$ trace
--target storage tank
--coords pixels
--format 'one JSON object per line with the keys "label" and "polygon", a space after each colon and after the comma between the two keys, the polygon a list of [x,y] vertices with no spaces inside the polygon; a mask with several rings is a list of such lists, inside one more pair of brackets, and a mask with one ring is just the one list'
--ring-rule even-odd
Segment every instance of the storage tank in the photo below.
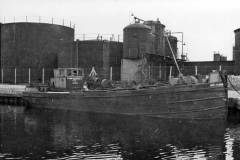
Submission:
{"label": "storage tank", "polygon": [[[6,23],[1,25],[1,67],[4,71],[4,82],[12,83],[14,81],[15,73],[14,69],[16,67],[17,83],[29,82],[29,73],[30,75],[30,80],[33,82],[38,82],[42,81],[42,68],[45,68],[44,73],[44,78],[46,83],[53,75],[53,69],[59,67],[71,67],[71,57],[74,38],[74,29],[64,26],[54,24],[40,23],[21,22],[17,23]],[[30,73],[28,72],[30,67]]]}
{"label": "storage tank", "polygon": [[153,42],[154,35],[151,33],[151,27],[141,23],[135,23],[129,25],[124,28],[123,47],[123,58],[128,59],[138,59],[142,58],[145,54],[152,54],[154,53]]}
{"label": "storage tank", "polygon": [[154,46],[155,54],[163,56],[165,55],[165,40],[164,35],[165,29],[165,25],[161,24],[161,23],[158,18],[157,21],[146,21],[143,23],[151,27],[151,32],[154,36]]}
{"label": "storage tank", "polygon": [[[177,57],[178,59],[178,55],[177,50],[178,52],[177,43],[178,41],[176,37],[171,35],[169,35],[168,38],[169,41],[173,52],[176,59]],[[166,38],[168,37],[165,37],[165,56],[173,58],[172,55],[170,47]]]}
{"label": "storage tank", "polygon": [[235,70],[234,68],[236,74],[240,74],[240,28],[235,30],[234,29],[235,37],[235,46],[233,48],[233,59],[235,62],[235,68],[234,66]]}
{"label": "storage tank", "polygon": [[1,29],[2,23],[0,23],[0,66],[1,64],[1,47],[2,49],[1,40],[2,39],[1,36],[2,38],[1,33]]}
{"label": "storage tank", "polygon": [[240,28],[235,30],[234,29],[235,37],[235,47],[240,48]]}

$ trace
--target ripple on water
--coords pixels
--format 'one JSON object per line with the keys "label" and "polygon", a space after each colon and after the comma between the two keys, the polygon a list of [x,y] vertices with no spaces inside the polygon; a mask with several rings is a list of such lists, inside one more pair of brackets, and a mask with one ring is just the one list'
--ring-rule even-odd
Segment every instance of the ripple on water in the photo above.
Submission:
{"label": "ripple on water", "polygon": [[[68,159],[76,160],[74,159],[107,159],[109,160],[134,159],[142,160],[149,159],[211,159],[209,158],[218,159],[223,154],[231,158],[236,155],[240,156],[240,126],[236,126],[228,129],[220,123],[210,122],[202,122],[198,123],[181,121],[181,123],[172,120],[168,120],[140,118],[108,116],[104,116],[79,113],[58,111],[30,110],[16,115],[14,121],[11,113],[2,113],[0,119],[1,131],[0,138],[2,143],[1,148],[0,159],[55,159],[63,160]],[[22,144],[21,146],[17,147],[18,144]]]}

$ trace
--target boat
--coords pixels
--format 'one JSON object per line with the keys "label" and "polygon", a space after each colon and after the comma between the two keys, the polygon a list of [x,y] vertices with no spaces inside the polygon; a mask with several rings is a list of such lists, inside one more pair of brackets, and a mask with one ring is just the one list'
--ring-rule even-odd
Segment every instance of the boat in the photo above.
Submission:
{"label": "boat", "polygon": [[[23,99],[27,102],[29,107],[57,109],[72,110],[84,112],[106,113],[111,114],[118,114],[136,116],[146,116],[164,118],[175,118],[198,119],[226,119],[227,113],[227,96],[226,87],[223,78],[219,72],[214,72],[209,75],[209,81],[204,83],[186,84],[145,85],[132,87],[133,88],[124,88],[92,89],[86,89],[82,71],[73,72],[74,69],[63,69],[63,68],[55,70],[55,76],[59,75],[50,81],[56,89],[62,88],[59,86],[64,86],[65,90],[55,90],[44,92],[23,92]],[[65,82],[64,84],[56,82],[57,79],[60,82]],[[68,89],[68,86],[73,88],[72,90]],[[64,75],[59,77],[60,73]],[[75,74],[75,78],[72,74],[71,73]],[[172,83],[175,83],[174,78]],[[84,86],[80,89],[78,88]]]}

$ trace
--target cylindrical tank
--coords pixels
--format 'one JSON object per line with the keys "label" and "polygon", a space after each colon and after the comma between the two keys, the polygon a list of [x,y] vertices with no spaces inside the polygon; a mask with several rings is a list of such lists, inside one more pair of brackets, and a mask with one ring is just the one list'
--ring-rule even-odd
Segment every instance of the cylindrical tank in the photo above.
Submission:
{"label": "cylindrical tank", "polygon": [[153,42],[153,36],[151,33],[151,28],[148,26],[144,24],[140,23],[136,23],[128,25],[124,28],[123,51],[123,58],[128,59],[141,59],[146,54],[152,54],[154,53]]}
{"label": "cylindrical tank", "polygon": [[178,42],[177,38],[171,35],[167,36],[169,37],[165,37],[165,56],[167,56],[173,58],[172,55],[170,47],[166,38],[168,38],[169,41],[173,52],[176,59],[177,58],[178,58],[177,50],[178,50],[177,46],[177,42]]}
{"label": "cylindrical tank", "polygon": [[154,36],[154,46],[155,54],[163,56],[165,55],[165,40],[164,35],[165,29],[165,25],[161,24],[161,23],[157,18],[157,21],[146,21],[143,23],[151,27],[151,31]]}
{"label": "cylindrical tank", "polygon": [[235,46],[236,48],[240,48],[240,28],[235,30],[234,29],[235,37]]}
{"label": "cylindrical tank", "polygon": [[233,59],[235,62],[235,68],[234,66],[235,70],[234,68],[236,74],[240,74],[240,28],[235,30],[234,29],[235,37],[235,46],[233,48]]}
{"label": "cylindrical tank", "polygon": [[[20,23],[10,23],[2,24],[1,31],[1,67],[4,71],[4,82],[13,82],[15,75],[15,69],[16,67],[17,82],[21,82],[21,83],[29,81],[29,73],[30,75],[30,79],[33,83],[33,81],[42,81],[43,73],[42,67],[44,70],[44,78],[46,83],[53,74],[53,69],[59,67],[71,67],[71,61],[72,47],[74,39],[74,29],[64,26],[52,24],[42,23],[36,23],[22,22]],[[30,73],[28,72],[30,67]]]}
{"label": "cylindrical tank", "polygon": [[[1,61],[1,50],[2,46],[1,43],[2,45],[1,41],[2,37],[1,39],[2,35],[1,37],[1,29],[2,23],[0,23],[0,63]],[[1,66],[1,62],[0,64]]]}

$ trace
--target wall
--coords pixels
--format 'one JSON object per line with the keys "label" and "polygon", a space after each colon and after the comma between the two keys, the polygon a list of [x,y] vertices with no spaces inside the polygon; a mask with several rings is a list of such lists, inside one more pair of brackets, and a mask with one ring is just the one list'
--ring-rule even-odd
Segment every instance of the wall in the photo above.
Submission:
{"label": "wall", "polygon": [[197,66],[198,74],[205,75],[209,74],[212,70],[219,70],[220,66],[222,71],[224,70],[229,74],[234,74],[234,61],[201,61],[197,62],[184,62],[181,64],[181,68],[184,75],[195,75],[195,66]]}
{"label": "wall", "polygon": [[110,44],[109,49],[110,47],[110,59],[109,61],[111,67],[112,65],[113,75],[113,80],[120,80],[121,70],[121,60],[123,56],[123,43],[119,42],[114,42],[113,41],[109,42]]}
{"label": "wall", "polygon": [[[164,81],[168,80],[169,76],[170,66],[175,66],[173,60],[170,58],[165,57],[153,54],[149,55],[144,59],[133,60],[129,59],[122,59],[121,72],[121,80],[132,81],[140,82],[143,81],[156,81],[160,80]],[[178,75],[177,69],[176,69],[172,71],[172,75]]]}
{"label": "wall", "polygon": [[76,67],[77,65],[77,58],[78,60],[78,67],[84,68],[86,74],[90,73],[92,67],[94,66],[96,71],[99,75],[101,78],[105,78],[109,79],[110,77],[110,66],[112,66],[113,70],[113,79],[116,80],[120,80],[120,76],[121,60],[122,56],[123,44],[120,42],[109,41],[97,40],[94,40],[90,41],[78,41],[74,42],[74,55],[72,60],[73,62],[73,66]]}
{"label": "wall", "polygon": [[[72,44],[74,37],[74,29],[67,27],[53,24],[39,23],[31,23],[25,22],[21,23],[10,23],[2,24],[1,31],[1,66],[4,70],[4,82],[9,83],[14,83],[14,68],[17,68],[17,83],[28,83],[28,68],[31,68],[31,82],[40,82],[42,78],[42,68],[45,68],[45,81],[48,81],[53,75],[53,69],[58,67],[65,67],[69,65],[65,62],[71,60]],[[64,59],[64,61],[60,60]]]}
{"label": "wall", "polygon": [[[94,66],[96,70],[97,73],[99,73],[101,68],[103,67],[103,58],[102,60],[103,52],[103,41],[93,40],[95,41],[78,41],[78,53],[77,52],[76,55],[76,57],[74,57],[74,61],[76,59],[78,59],[78,67],[84,68],[85,72],[86,73],[90,73],[92,67]],[[75,53],[76,51],[76,49],[75,48]],[[77,55],[77,53],[78,54],[78,58]]]}
{"label": "wall", "polygon": [[124,81],[134,81],[139,82],[143,81],[145,77],[144,76],[141,66],[146,63],[144,60],[140,59],[135,60],[127,59],[122,59],[121,72],[121,80]]}

